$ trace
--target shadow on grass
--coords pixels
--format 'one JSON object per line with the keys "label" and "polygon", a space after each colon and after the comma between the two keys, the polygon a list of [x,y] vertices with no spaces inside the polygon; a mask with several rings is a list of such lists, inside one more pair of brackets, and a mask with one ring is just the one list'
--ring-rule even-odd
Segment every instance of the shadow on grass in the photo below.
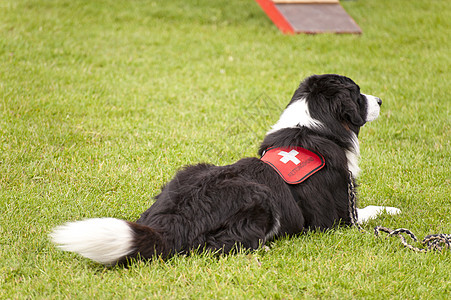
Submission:
{"label": "shadow on grass", "polygon": [[265,134],[270,128],[273,122],[275,113],[280,113],[281,109],[268,95],[262,93],[246,107],[240,116],[234,119],[226,129],[218,135],[214,135],[217,142],[209,145],[206,153],[209,160],[215,161],[219,157],[227,157],[240,158],[249,155],[249,148],[251,148],[253,153],[256,153],[259,146],[263,139]]}

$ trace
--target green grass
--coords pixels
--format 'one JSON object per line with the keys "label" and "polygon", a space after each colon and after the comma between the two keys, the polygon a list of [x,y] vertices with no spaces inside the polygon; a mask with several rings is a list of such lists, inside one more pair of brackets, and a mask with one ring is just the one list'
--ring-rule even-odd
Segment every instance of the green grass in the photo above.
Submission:
{"label": "green grass", "polygon": [[315,73],[339,73],[353,78],[361,87],[363,92],[381,97],[384,101],[380,118],[361,130],[361,148],[360,207],[371,204],[397,206],[404,212],[398,217],[383,216],[365,226],[369,231],[378,223],[392,228],[408,227],[419,236],[438,232],[451,233],[450,194],[451,121],[450,116],[450,43],[451,13],[448,1],[372,0],[341,2],[363,30],[363,35],[307,35],[285,36],[278,32],[254,1],[223,0],[137,1],[28,1],[2,0],[0,7],[0,298],[264,298],[397,298],[401,299],[426,298],[448,299],[451,293],[450,252],[419,254],[403,249],[397,239],[379,239],[347,228],[274,241],[269,252],[260,251],[216,258],[207,254],[176,257],[167,262],[138,263],[129,268],[105,268],[78,256],[57,250],[47,239],[51,228],[66,221],[105,216],[134,220],[151,204],[160,187],[183,165],[203,161],[228,165],[244,155],[255,156],[258,146],[268,127],[273,124],[302,78]]}

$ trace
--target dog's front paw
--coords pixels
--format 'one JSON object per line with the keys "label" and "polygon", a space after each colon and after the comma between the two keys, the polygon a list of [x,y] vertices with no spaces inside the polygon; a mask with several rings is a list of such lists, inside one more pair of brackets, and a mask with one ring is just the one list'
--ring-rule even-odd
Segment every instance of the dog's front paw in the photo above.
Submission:
{"label": "dog's front paw", "polygon": [[370,219],[376,218],[378,215],[384,212],[389,213],[387,214],[393,215],[400,214],[401,210],[397,208],[393,207],[378,206],[374,206],[370,205],[362,209],[357,209],[358,211],[358,223],[361,224],[368,221]]}

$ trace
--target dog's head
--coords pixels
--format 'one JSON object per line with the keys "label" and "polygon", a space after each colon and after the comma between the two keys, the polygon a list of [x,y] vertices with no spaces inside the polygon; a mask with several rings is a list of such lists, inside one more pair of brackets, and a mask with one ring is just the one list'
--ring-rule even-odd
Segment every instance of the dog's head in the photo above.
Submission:
{"label": "dog's head", "polygon": [[[366,122],[370,122],[378,117],[382,102],[379,98],[361,93],[358,85],[347,77],[331,74],[315,75],[307,78],[303,81],[295,92],[290,102],[276,123],[268,133],[259,150],[260,155],[267,149],[276,145],[290,146],[299,142],[305,145],[313,145],[303,138],[310,135],[301,134],[297,136],[294,130],[299,129],[299,133],[313,132],[334,141],[344,149],[346,154],[348,169],[356,177],[359,172],[358,163],[359,151],[358,136],[360,129]],[[324,154],[326,150],[322,149]]]}
{"label": "dog's head", "polygon": [[331,129],[335,126],[342,126],[346,129],[358,134],[360,127],[366,123],[375,120],[379,115],[382,100],[374,96],[362,94],[359,87],[354,81],[347,77],[333,74],[326,74],[324,75],[314,75],[305,79],[295,92],[287,108],[294,106],[299,106],[300,102],[304,107],[300,115],[304,120],[299,123],[304,126],[306,117],[313,119],[309,121],[310,127],[321,126],[325,126]]}

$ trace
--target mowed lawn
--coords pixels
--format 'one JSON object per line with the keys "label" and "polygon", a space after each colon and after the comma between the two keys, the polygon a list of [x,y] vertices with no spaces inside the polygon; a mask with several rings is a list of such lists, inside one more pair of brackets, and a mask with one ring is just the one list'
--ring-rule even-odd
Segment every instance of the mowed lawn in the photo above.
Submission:
{"label": "mowed lawn", "polygon": [[[450,49],[451,8],[448,1],[374,0],[342,1],[343,6],[363,30],[363,35],[282,35],[253,0],[120,1],[108,0],[1,0],[0,10],[0,299],[98,298],[233,299],[367,298],[372,299],[449,299],[451,295],[451,251],[421,254],[404,249],[397,238],[375,238],[371,229],[377,225],[409,228],[421,238],[432,233],[451,233],[450,175],[451,159],[451,124]],[[48,235],[52,228],[65,222],[94,217],[113,217],[134,221],[150,205],[163,184],[183,165],[199,162],[229,164],[244,156],[255,156],[260,142],[268,128],[275,122],[301,80],[308,75],[335,72],[351,77],[361,86],[362,92],[378,96],[384,101],[380,118],[364,127],[360,135],[361,149],[360,206],[385,205],[399,207],[403,213],[396,217],[385,215],[364,225],[366,234],[347,228],[281,239],[268,244],[271,249],[219,257],[209,254],[177,256],[168,261],[138,262],[127,268],[106,268],[74,254],[61,252],[49,240]]]}

